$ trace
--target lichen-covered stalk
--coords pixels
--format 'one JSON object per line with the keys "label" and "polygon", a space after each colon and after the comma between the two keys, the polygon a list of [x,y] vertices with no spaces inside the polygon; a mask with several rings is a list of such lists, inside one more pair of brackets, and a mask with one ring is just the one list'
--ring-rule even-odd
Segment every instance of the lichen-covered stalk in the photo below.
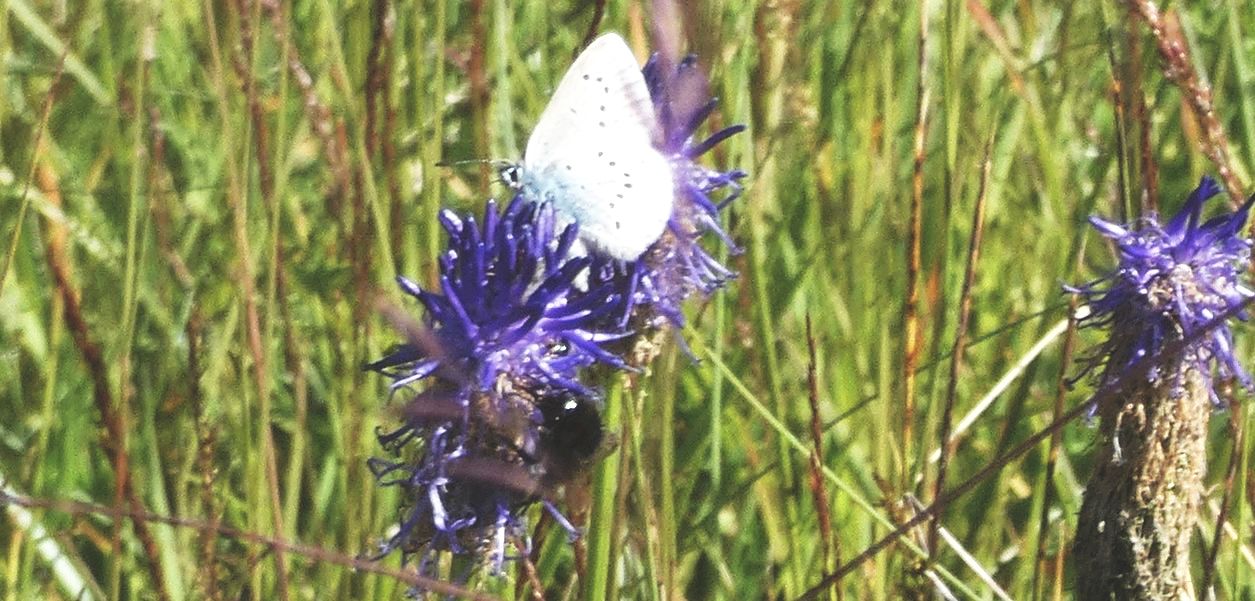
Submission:
{"label": "lichen-covered stalk", "polygon": [[1099,384],[1118,393],[1104,396],[1094,409],[1101,425],[1096,465],[1084,495],[1073,552],[1076,598],[1084,600],[1158,600],[1195,598],[1190,573],[1190,544],[1201,501],[1206,465],[1205,442],[1212,409],[1220,404],[1215,381],[1237,381],[1249,390],[1252,382],[1233,351],[1233,334],[1222,316],[1248,317],[1242,307],[1255,294],[1244,281],[1251,242],[1241,234],[1251,204],[1250,200],[1237,211],[1202,221],[1202,205],[1220,190],[1210,178],[1204,178],[1179,212],[1165,224],[1152,214],[1126,226],[1090,218],[1099,233],[1113,242],[1120,256],[1117,267],[1099,280],[1069,290],[1084,296],[1091,311],[1081,324],[1104,329],[1108,336],[1089,357],[1086,372],[1097,371]]}
{"label": "lichen-covered stalk", "polygon": [[1147,385],[1116,398],[1100,411],[1102,439],[1098,463],[1086,489],[1078,523],[1074,554],[1077,576],[1076,599],[1188,599],[1193,597],[1190,575],[1190,543],[1199,508],[1206,467],[1205,442],[1211,407],[1208,385],[1196,367],[1181,364],[1175,378],[1180,384]]}

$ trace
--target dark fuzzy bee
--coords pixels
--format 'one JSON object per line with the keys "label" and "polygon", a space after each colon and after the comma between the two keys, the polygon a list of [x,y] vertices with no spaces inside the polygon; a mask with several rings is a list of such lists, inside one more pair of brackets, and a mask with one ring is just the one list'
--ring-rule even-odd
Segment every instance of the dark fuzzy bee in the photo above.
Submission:
{"label": "dark fuzzy bee", "polygon": [[[507,530],[517,535],[523,508],[540,501],[572,537],[579,530],[561,515],[554,502],[561,498],[578,506],[584,478],[592,464],[614,448],[613,438],[603,430],[599,400],[583,392],[503,377],[489,384],[476,381],[464,366],[445,357],[436,333],[396,312],[384,310],[408,340],[366,368],[387,373],[397,367],[434,358],[439,362],[426,386],[397,409],[404,426],[379,436],[384,445],[398,454],[397,459],[372,459],[372,469],[380,479],[404,487],[411,507],[400,532],[388,544],[411,554],[426,549],[447,550],[493,548],[496,557],[502,557],[501,538]],[[401,448],[417,449],[402,457]],[[407,446],[414,439],[422,442],[416,447]]]}
{"label": "dark fuzzy bee", "polygon": [[469,411],[454,399],[435,388],[416,395],[402,410],[403,417],[416,426],[456,422],[468,417],[467,427],[479,453],[456,460],[450,467],[451,475],[509,488],[529,497],[550,497],[557,489],[583,473],[615,446],[604,430],[598,401],[591,397],[564,390],[547,390],[540,393],[512,392],[503,395],[479,394],[471,401]]}
{"label": "dark fuzzy bee", "polygon": [[567,481],[581,473],[600,456],[607,439],[604,431],[599,408],[593,399],[564,391],[543,396],[536,403],[542,416],[538,463],[544,466],[544,479],[553,484]]}

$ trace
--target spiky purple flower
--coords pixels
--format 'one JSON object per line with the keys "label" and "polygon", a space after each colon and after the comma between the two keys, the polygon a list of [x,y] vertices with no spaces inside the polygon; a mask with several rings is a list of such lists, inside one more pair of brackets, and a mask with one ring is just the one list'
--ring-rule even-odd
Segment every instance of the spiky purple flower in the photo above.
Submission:
{"label": "spiky purple flower", "polygon": [[382,446],[396,455],[395,459],[371,458],[367,463],[381,485],[401,488],[408,506],[397,530],[381,547],[380,555],[399,548],[408,554],[419,553],[425,563],[440,551],[478,554],[498,573],[509,558],[506,544],[522,540],[525,554],[530,543],[522,512],[538,499],[572,537],[579,532],[547,499],[548,490],[586,467],[597,455],[603,441],[600,417],[595,401],[576,392],[553,389],[476,391],[437,384],[412,399],[404,408],[405,424],[394,431],[378,435]]}
{"label": "spiky purple flower", "polygon": [[622,360],[601,345],[623,337],[628,333],[616,325],[618,314],[626,310],[626,296],[615,281],[605,280],[586,287],[580,276],[587,269],[603,272],[605,260],[586,256],[568,257],[577,232],[574,224],[557,232],[553,210],[548,205],[538,206],[516,198],[499,214],[494,200],[488,203],[481,227],[472,216],[460,217],[448,209],[439,215],[450,237],[448,250],[440,257],[440,293],[425,290],[404,277],[397,278],[402,289],[422,303],[433,338],[429,349],[420,349],[416,342],[407,342],[369,366],[394,378],[393,388],[408,386],[437,372],[465,374],[479,390],[490,390],[501,376],[551,386],[584,390],[577,378],[579,370],[598,361],[623,368]]}
{"label": "spiky purple flower", "polygon": [[[603,259],[567,256],[577,235],[575,224],[558,230],[551,208],[514,200],[502,211],[490,200],[482,223],[444,211],[440,217],[449,237],[449,248],[440,259],[440,292],[427,291],[405,278],[398,278],[401,288],[425,307],[425,322],[406,342],[367,367],[392,377],[392,391],[416,390],[404,410],[404,425],[378,437],[396,459],[371,459],[370,466],[382,485],[402,487],[410,505],[397,533],[383,546],[384,553],[396,548],[412,551],[484,552],[497,570],[502,566],[507,539],[527,539],[520,508],[537,498],[537,486],[566,460],[578,461],[592,456],[586,445],[572,458],[553,450],[549,440],[600,440],[600,425],[590,390],[579,381],[580,370],[596,362],[625,369],[624,362],[601,345],[628,335],[622,326],[627,296],[614,280],[578,282],[585,271],[606,272]],[[565,431],[573,422],[582,432]],[[551,399],[561,399],[556,410]]]}
{"label": "spiky purple flower", "polygon": [[[1243,282],[1252,242],[1241,235],[1252,201],[1235,211],[1201,222],[1203,203],[1221,191],[1213,180],[1205,176],[1179,212],[1165,225],[1152,215],[1124,227],[1093,216],[1090,221],[1100,234],[1114,242],[1120,255],[1117,268],[1098,280],[1067,290],[1081,294],[1088,301],[1091,313],[1081,320],[1084,326],[1106,328],[1110,337],[1096,350],[1086,371],[1101,367],[1101,385],[1112,383],[1129,367],[1143,358],[1156,356],[1166,344],[1184,338],[1255,295]],[[1228,325],[1217,326],[1184,351],[1184,358],[1206,377],[1235,378],[1249,389],[1252,381],[1234,354],[1232,333]],[[1149,377],[1153,381],[1163,377],[1164,368],[1153,368]],[[1247,315],[1240,311],[1238,318],[1245,320]],[[1219,402],[1212,389],[1213,401]]]}
{"label": "spiky purple flower", "polygon": [[655,53],[642,70],[663,132],[660,148],[669,159],[672,168],[675,190],[674,206],[668,229],[658,243],[638,261],[638,285],[634,289],[635,302],[678,327],[683,324],[682,303],[695,293],[709,294],[734,277],[734,273],[712,256],[701,244],[703,233],[712,232],[735,253],[738,249],[719,223],[720,210],[739,196],[742,190],[739,181],[747,175],[741,170],[720,171],[696,162],[723,141],[745,129],[742,124],[726,127],[705,138],[697,138],[697,131],[717,107],[717,99],[709,97],[706,77],[692,55],[675,64]]}

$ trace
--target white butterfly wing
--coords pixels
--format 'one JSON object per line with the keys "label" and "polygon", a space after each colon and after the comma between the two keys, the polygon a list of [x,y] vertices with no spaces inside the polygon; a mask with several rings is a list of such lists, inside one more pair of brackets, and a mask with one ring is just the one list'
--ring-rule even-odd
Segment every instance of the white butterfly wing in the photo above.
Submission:
{"label": "white butterfly wing", "polygon": [[651,146],[641,145],[633,147],[607,144],[592,137],[583,141],[567,143],[559,161],[543,167],[524,169],[524,191],[542,202],[552,202],[559,215],[579,223],[581,241],[593,250],[617,259],[633,261],[661,236],[671,215],[674,192],[669,162]]}
{"label": "white butterfly wing", "polygon": [[597,38],[577,57],[560,82],[535,127],[526,147],[525,158],[531,158],[552,155],[568,137],[581,137],[597,134],[599,129],[612,126],[617,122],[629,122],[633,127],[633,137],[652,141],[659,129],[647,86],[634,56],[623,38],[613,32]]}
{"label": "white butterfly wing", "polygon": [[594,41],[576,60],[564,76],[529,140],[523,163],[522,190],[537,202],[551,202],[560,214],[579,223],[582,241],[594,250],[621,260],[634,260],[660,237],[672,212],[674,190],[669,162],[654,146],[658,125],[645,81],[631,51],[619,35],[607,34]]}

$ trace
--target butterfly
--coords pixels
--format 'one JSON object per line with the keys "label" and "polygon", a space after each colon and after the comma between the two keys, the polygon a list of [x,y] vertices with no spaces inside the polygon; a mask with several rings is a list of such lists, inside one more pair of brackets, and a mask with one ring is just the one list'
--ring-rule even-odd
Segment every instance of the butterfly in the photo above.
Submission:
{"label": "butterfly", "polygon": [[500,172],[505,183],[534,203],[550,203],[561,221],[578,223],[579,236],[576,254],[589,251],[623,261],[634,261],[661,236],[671,216],[675,193],[670,162],[654,145],[661,131],[644,77],[629,47],[620,35],[609,33],[598,37],[578,56],[560,82],[530,136],[522,161],[508,165]]}

